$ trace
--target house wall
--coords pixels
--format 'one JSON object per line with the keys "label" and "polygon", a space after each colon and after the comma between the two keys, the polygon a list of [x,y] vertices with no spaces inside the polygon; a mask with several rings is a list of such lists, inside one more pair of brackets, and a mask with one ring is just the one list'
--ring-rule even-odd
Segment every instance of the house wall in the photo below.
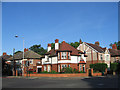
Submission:
{"label": "house wall", "polygon": [[[86,51],[86,56],[87,54],[86,61],[86,67],[89,68],[89,65],[93,63],[93,64],[96,63],[103,63],[103,62],[107,64],[109,67],[110,65],[110,54],[108,49],[104,52],[106,53],[100,53],[88,46],[87,44],[83,43],[81,44],[76,48],[79,50],[84,51],[82,52]],[[106,56],[109,55],[109,60],[106,59]],[[103,59],[101,61],[101,54],[102,56]]]}

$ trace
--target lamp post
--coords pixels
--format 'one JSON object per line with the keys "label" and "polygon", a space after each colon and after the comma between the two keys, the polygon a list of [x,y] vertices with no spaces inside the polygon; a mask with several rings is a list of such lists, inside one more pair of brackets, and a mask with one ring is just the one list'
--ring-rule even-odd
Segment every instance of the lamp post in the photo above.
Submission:
{"label": "lamp post", "polygon": [[[22,38],[23,40],[23,59],[22,70],[22,75],[24,75],[24,37]],[[18,38],[18,35],[15,35],[16,38]]]}

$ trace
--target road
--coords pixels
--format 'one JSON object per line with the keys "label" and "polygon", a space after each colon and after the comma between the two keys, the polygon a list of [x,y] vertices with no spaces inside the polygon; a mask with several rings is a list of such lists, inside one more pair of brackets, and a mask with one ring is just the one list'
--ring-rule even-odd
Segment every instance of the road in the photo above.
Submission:
{"label": "road", "polygon": [[59,77],[60,78],[56,77],[57,78],[53,77],[55,78],[51,77],[52,78],[48,77],[42,77],[36,78],[38,77],[32,78],[3,78],[2,81],[2,88],[118,88],[118,77],[116,76],[108,76],[102,77],[103,76],[99,77],[71,77],[67,78]]}

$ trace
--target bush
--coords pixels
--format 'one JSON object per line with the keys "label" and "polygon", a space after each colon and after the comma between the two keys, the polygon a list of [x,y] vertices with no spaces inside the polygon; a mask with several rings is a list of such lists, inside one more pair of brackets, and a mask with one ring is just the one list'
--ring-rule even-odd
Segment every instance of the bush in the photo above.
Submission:
{"label": "bush", "polygon": [[118,70],[118,63],[111,63],[110,66],[111,71],[113,71],[114,72]]}
{"label": "bush", "polygon": [[57,72],[52,70],[50,73],[55,74],[59,73]]}
{"label": "bush", "polygon": [[79,73],[86,73],[83,71],[79,71]]}
{"label": "bush", "polygon": [[60,71],[63,73],[73,73],[73,71],[71,67],[67,67],[65,68],[64,68]]}
{"label": "bush", "polygon": [[43,73],[48,73],[50,72],[44,71],[40,72]]}
{"label": "bush", "polygon": [[107,69],[107,64],[105,63],[97,63],[95,64],[90,64],[90,68],[94,68],[92,69],[96,72],[100,71],[98,72],[105,72],[106,67]]}
{"label": "bush", "polygon": [[73,73],[79,73],[79,71],[78,70],[74,68],[73,71]]}

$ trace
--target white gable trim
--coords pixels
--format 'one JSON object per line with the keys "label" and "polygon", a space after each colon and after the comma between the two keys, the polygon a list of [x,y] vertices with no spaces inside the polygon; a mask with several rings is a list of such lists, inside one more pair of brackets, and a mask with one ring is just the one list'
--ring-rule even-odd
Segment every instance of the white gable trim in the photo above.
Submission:
{"label": "white gable trim", "polygon": [[83,44],[84,44],[96,52],[99,52],[93,48],[86,43],[84,41]]}

